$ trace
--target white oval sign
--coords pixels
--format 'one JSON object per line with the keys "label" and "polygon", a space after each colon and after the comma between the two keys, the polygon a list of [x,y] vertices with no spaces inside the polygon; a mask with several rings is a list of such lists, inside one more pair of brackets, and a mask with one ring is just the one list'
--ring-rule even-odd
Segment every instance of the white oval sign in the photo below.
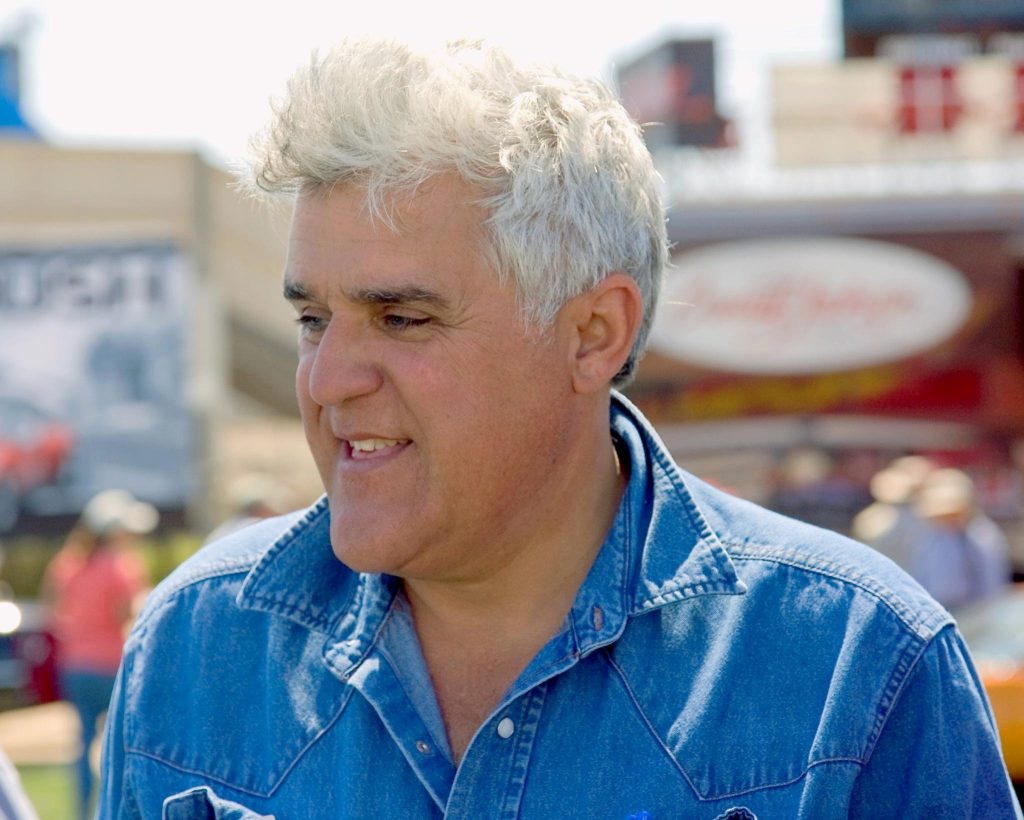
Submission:
{"label": "white oval sign", "polygon": [[862,239],[836,238],[803,238],[728,242],[683,253],[673,260],[675,269],[666,281],[651,335],[651,346],[660,352],[700,366],[731,372],[759,374],[806,374],[849,369],[905,358],[949,338],[965,322],[971,307],[971,289],[957,269],[942,260],[904,246]]}

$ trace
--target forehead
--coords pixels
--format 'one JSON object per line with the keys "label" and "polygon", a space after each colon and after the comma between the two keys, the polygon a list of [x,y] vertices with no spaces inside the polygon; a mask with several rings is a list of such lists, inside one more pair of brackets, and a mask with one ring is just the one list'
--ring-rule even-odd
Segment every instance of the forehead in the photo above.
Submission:
{"label": "forehead", "polygon": [[457,177],[446,175],[427,181],[413,193],[389,195],[377,211],[370,207],[365,189],[355,185],[338,185],[302,194],[296,201],[289,243],[288,271],[291,276],[310,275],[326,265],[335,272],[341,264],[347,272],[381,269],[404,265],[413,268],[424,266],[434,269],[442,262],[446,267],[461,259],[481,264],[485,246],[485,210],[478,203],[480,193]]}

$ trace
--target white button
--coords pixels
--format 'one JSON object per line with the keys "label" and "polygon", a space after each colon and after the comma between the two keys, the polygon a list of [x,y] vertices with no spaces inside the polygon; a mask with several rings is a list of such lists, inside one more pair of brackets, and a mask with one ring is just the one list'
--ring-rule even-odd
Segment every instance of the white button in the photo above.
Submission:
{"label": "white button", "polygon": [[420,753],[425,755],[430,753],[431,750],[429,744],[422,740],[418,740],[415,745],[417,749]]}
{"label": "white button", "polygon": [[505,716],[498,724],[496,729],[498,736],[505,740],[511,737],[515,730],[515,723],[509,718]]}

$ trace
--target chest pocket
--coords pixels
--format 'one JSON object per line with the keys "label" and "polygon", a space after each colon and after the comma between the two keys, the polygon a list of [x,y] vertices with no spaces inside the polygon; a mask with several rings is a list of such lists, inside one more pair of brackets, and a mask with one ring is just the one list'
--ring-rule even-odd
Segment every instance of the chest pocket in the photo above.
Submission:
{"label": "chest pocket", "polygon": [[198,787],[168,798],[163,804],[162,820],[274,820],[274,816],[259,814],[239,804],[219,798],[209,787]]}

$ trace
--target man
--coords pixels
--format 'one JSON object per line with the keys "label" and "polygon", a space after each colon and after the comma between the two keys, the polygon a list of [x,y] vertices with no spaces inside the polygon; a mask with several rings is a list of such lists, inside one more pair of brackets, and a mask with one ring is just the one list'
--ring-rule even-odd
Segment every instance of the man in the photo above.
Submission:
{"label": "man", "polygon": [[951,467],[933,471],[923,482],[915,502],[915,512],[924,524],[910,550],[907,565],[908,572],[943,606],[955,613],[972,604],[997,596],[1011,581],[1010,547],[1000,528],[976,503],[974,482],[966,473]]}
{"label": "man", "polygon": [[627,380],[646,339],[667,251],[658,182],[636,128],[604,87],[548,70],[524,69],[496,51],[458,43],[439,55],[420,55],[394,43],[346,43],[297,74],[256,154],[251,187],[295,197],[285,289],[299,323],[297,390],[304,426],[327,493],[312,509],[252,526],[198,554],[152,595],[129,642],[107,737],[102,817],[232,817],[667,818],[1018,817],[987,704],[950,617],[892,565],[851,542],[727,497],[680,471],[636,409],[609,388]]}

